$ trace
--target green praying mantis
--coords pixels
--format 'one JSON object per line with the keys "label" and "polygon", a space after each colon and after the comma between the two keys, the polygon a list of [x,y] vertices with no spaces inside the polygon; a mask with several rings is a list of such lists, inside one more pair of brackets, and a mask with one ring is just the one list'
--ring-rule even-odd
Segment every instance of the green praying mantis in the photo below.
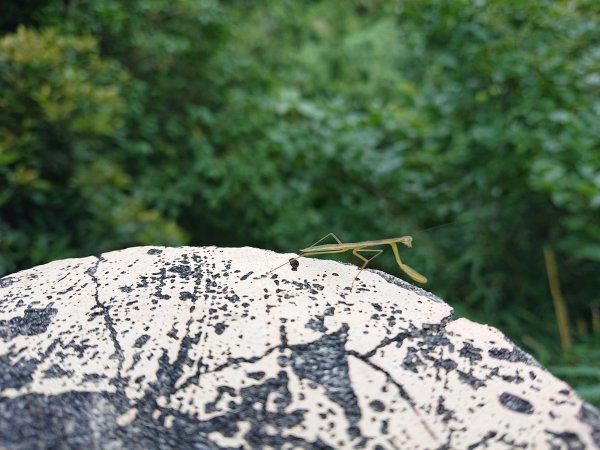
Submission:
{"label": "green praying mantis", "polygon": [[[377,240],[371,240],[349,243],[343,243],[334,233],[330,233],[309,247],[299,250],[299,255],[285,263],[267,272],[270,273],[280,268],[289,263],[293,263],[302,257],[329,254],[342,253],[350,251],[363,262],[362,266],[353,281],[352,286],[360,274],[373,259],[383,253],[384,249],[376,249],[370,248],[385,245],[390,245],[399,268],[413,280],[419,283],[427,283],[427,278],[409,266],[402,262],[397,245],[399,243],[412,248],[412,236],[406,236]],[[329,237],[332,237],[338,243],[334,244],[318,244]],[[374,255],[367,259],[362,253],[372,253]]]}

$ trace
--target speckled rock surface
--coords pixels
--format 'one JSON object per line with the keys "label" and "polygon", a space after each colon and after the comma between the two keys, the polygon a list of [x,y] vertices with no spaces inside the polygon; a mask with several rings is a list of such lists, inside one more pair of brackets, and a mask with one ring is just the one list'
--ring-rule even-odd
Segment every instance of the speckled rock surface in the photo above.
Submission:
{"label": "speckled rock surface", "polygon": [[19,449],[50,448],[95,448],[120,449],[179,448],[213,449],[224,448],[503,449],[600,449],[600,419],[596,411],[583,403],[569,386],[557,379],[493,328],[463,319],[452,320],[452,308],[430,294],[381,272],[364,271],[351,293],[349,288],[357,268],[331,261],[302,258],[297,272],[286,266],[265,277],[265,273],[291,256],[250,248],[169,248],[138,247],[86,258],[57,261],[0,279],[0,448]]}

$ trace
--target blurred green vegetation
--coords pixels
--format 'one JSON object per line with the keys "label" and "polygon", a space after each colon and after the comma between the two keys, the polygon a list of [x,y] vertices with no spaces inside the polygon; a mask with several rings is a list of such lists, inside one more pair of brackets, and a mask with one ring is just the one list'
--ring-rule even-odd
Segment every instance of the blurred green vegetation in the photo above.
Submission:
{"label": "blurred green vegetation", "polygon": [[[458,0],[295,1],[125,0],[68,1],[42,0],[11,4],[0,22],[0,276],[58,258],[81,256],[134,245],[251,245],[292,252],[333,231],[347,242],[413,234],[415,247],[403,253],[405,261],[430,278],[427,288],[444,298],[462,315],[497,326],[580,391],[587,400],[600,405],[600,8],[594,1],[504,0],[495,2]],[[558,275],[569,316],[571,346],[561,343],[544,260],[544,248],[557,254]],[[372,265],[398,275],[391,255],[377,259]]]}

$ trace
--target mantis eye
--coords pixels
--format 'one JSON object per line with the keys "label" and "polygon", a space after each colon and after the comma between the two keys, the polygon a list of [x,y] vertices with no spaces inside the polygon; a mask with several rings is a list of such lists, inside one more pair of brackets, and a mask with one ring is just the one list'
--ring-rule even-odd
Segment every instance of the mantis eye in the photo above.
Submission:
{"label": "mantis eye", "polygon": [[292,271],[297,271],[298,266],[299,268],[299,263],[297,259],[292,258],[291,257],[289,261],[292,269]]}

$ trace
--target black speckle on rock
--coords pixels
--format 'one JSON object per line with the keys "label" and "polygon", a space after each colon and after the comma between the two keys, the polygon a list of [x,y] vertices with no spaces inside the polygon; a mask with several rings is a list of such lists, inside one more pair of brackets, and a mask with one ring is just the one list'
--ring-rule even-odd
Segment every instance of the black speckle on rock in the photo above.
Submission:
{"label": "black speckle on rock", "polygon": [[583,404],[580,409],[577,415],[577,419],[591,427],[591,436],[594,443],[596,447],[600,448],[600,415],[598,411],[587,405]]}
{"label": "black speckle on rock", "polygon": [[442,359],[438,360],[435,360],[434,365],[436,367],[440,367],[444,368],[447,372],[449,372],[457,368],[458,365],[454,360],[450,359]]}
{"label": "black speckle on rock", "polygon": [[385,419],[381,421],[381,426],[380,431],[382,435],[387,435],[389,432],[389,420],[387,419]]}
{"label": "black speckle on rock", "polygon": [[66,345],[65,348],[71,348],[76,352],[77,352],[79,358],[82,358],[86,350],[90,348],[93,348],[95,346],[87,344],[88,341],[89,343],[89,339],[86,339],[80,343],[72,342]]}
{"label": "black speckle on rock", "polygon": [[182,291],[181,293],[180,291],[179,299],[183,301],[189,300],[193,301],[197,299],[197,297],[192,293],[188,291]]}
{"label": "black speckle on rock", "polygon": [[503,360],[513,362],[519,362],[529,364],[535,364],[535,362],[531,356],[519,349],[515,347],[511,350],[506,348],[497,348],[495,347],[488,350],[488,355],[495,359]]}
{"label": "black speckle on rock", "polygon": [[150,338],[150,336],[146,334],[143,334],[137,338],[134,344],[134,348],[139,348],[143,347]]}
{"label": "black speckle on rock", "polygon": [[[566,446],[567,450],[585,450],[586,448],[585,444],[582,442],[577,434],[570,432],[566,432],[556,433],[548,430],[544,430],[555,438],[559,440],[563,441]],[[559,447],[553,446],[550,448],[557,448]]]}
{"label": "black speckle on rock", "polygon": [[328,330],[327,329],[324,324],[324,318],[321,316],[316,316],[316,318],[312,318],[305,324],[305,328],[311,329],[318,332],[324,333]]}
{"label": "black speckle on rock", "polygon": [[281,355],[277,357],[277,362],[279,366],[283,368],[284,367],[289,366],[291,362],[289,358],[285,355]]}
{"label": "black speckle on rock", "polygon": [[189,264],[180,264],[169,268],[168,271],[172,273],[176,274],[183,279],[186,280],[192,277],[196,277],[196,278],[200,276],[200,272],[198,268],[194,268]]}
{"label": "black speckle on rock", "polygon": [[263,378],[266,374],[264,371],[258,371],[254,372],[248,372],[247,375],[248,377],[253,379],[255,380],[259,380]]}
{"label": "black speckle on rock", "polygon": [[127,293],[131,293],[133,290],[133,288],[129,286],[122,286],[118,289],[122,292]]}
{"label": "black speckle on rock", "polygon": [[[474,450],[477,448],[489,448],[487,443],[491,439],[495,437],[498,433],[495,431],[488,431],[485,436],[484,436],[478,441],[472,444],[467,447],[468,450]],[[446,450],[450,450],[450,447],[446,447]],[[499,441],[506,442],[504,441],[503,441],[501,437]]]}
{"label": "black speckle on rock", "polygon": [[443,422],[447,422],[452,419],[454,418],[454,411],[448,409],[445,405],[445,399],[443,396],[439,396],[436,411],[437,414],[442,416],[442,418]]}
{"label": "black speckle on rock", "polygon": [[0,279],[0,288],[4,288],[8,287],[17,281],[15,279],[11,277],[5,277]]}
{"label": "black speckle on rock", "polygon": [[513,394],[507,392],[503,392],[499,398],[500,403],[505,407],[515,412],[526,414],[532,414],[534,411],[533,405],[527,400]]}
{"label": "black speckle on rock", "polygon": [[159,249],[149,249],[147,252],[147,254],[152,255],[158,255],[163,253],[163,250]]}
{"label": "black speckle on rock", "polygon": [[403,361],[402,366],[404,369],[409,370],[415,373],[419,373],[417,367],[426,365],[419,357],[417,353],[417,349],[413,347],[408,347],[407,352]]}
{"label": "black speckle on rock", "polygon": [[524,379],[518,374],[518,370],[515,375],[511,375],[503,374],[505,375],[500,375],[498,367],[494,367],[490,372],[488,376],[489,377],[499,377],[503,380],[510,383],[514,383],[518,384],[524,382]]}
{"label": "black speckle on rock", "polygon": [[43,309],[28,308],[22,317],[14,317],[8,320],[0,320],[0,337],[5,341],[10,340],[19,335],[32,336],[46,332],[48,326],[58,311],[54,308],[48,306]]}
{"label": "black speckle on rock", "polygon": [[44,378],[59,378],[65,376],[69,376],[69,377],[73,375],[73,371],[67,371],[63,369],[63,368],[56,364],[53,364],[53,365],[44,371]]}
{"label": "black speckle on rock", "polygon": [[374,411],[378,412],[382,412],[385,410],[385,406],[384,403],[379,400],[374,400],[370,402],[369,405]]}
{"label": "black speckle on rock", "polygon": [[227,326],[224,324],[220,322],[215,325],[215,330],[216,334],[221,335],[225,330]]}
{"label": "black speckle on rock", "polygon": [[474,346],[468,342],[464,342],[463,346],[459,352],[459,356],[469,359],[470,363],[473,364],[477,361],[483,360],[481,355],[482,349],[478,348]]}
{"label": "black speckle on rock", "polygon": [[220,410],[217,407],[217,405],[224,395],[228,395],[228,396],[232,397],[236,395],[236,390],[228,386],[219,386],[217,389],[217,397],[212,401],[205,404],[204,408],[206,413],[213,413]]}
{"label": "black speckle on rock", "polygon": [[82,381],[85,382],[83,383],[92,381],[93,382],[97,382],[103,379],[106,379],[107,377],[106,375],[97,373],[88,373],[83,375]]}
{"label": "black speckle on rock", "polygon": [[171,329],[167,334],[167,336],[173,339],[178,339],[177,334],[178,330],[176,328],[174,324]]}
{"label": "black speckle on rock", "polygon": [[470,385],[472,388],[476,390],[481,387],[486,386],[485,381],[480,379],[476,377],[470,372],[464,372],[460,370],[456,370],[459,376],[459,381],[466,384]]}
{"label": "black speckle on rock", "polygon": [[228,300],[228,301],[232,303],[236,303],[240,301],[240,297],[238,295],[234,294],[233,295],[224,297]]}

